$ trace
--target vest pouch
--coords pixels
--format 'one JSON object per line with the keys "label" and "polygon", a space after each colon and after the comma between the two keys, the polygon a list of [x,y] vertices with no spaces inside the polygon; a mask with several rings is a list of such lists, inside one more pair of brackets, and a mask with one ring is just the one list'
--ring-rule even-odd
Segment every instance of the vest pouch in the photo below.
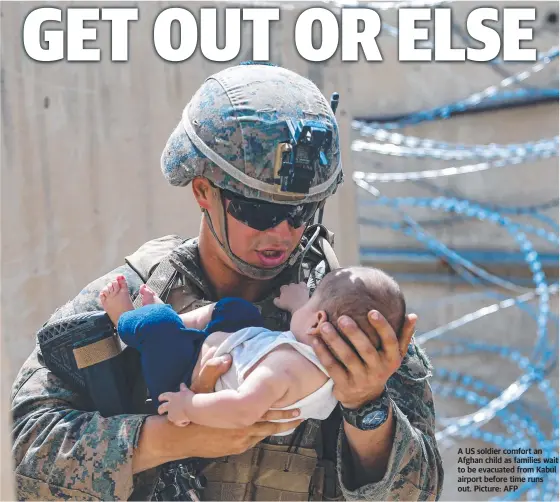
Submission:
{"label": "vest pouch", "polygon": [[123,366],[122,357],[122,353],[89,366],[81,369],[86,383],[88,393],[93,403],[94,407],[102,416],[107,417],[123,414],[130,413],[131,407],[131,394],[126,384],[126,377]]}
{"label": "vest pouch", "polygon": [[298,448],[297,453],[288,451],[289,447],[284,445],[271,445],[261,443],[240,455],[225,457],[211,461],[202,471],[207,481],[207,486],[202,495],[205,500],[269,500],[304,501],[309,500],[310,485],[317,463],[317,457],[314,449]]}
{"label": "vest pouch", "polygon": [[330,460],[324,459],[318,461],[316,470],[313,475],[309,500],[316,501],[326,501],[345,500],[342,493],[338,485],[338,476],[335,463]]}
{"label": "vest pouch", "polygon": [[119,339],[107,314],[103,310],[72,315],[45,325],[36,335],[46,366],[57,376],[80,392],[88,394],[95,409],[105,417],[126,413],[130,408],[131,395],[122,362],[122,351]]}

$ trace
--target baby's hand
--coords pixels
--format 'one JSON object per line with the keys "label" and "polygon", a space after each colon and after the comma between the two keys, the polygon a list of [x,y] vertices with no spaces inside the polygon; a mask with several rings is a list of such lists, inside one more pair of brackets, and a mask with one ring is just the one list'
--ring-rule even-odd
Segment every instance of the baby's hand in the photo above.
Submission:
{"label": "baby's hand", "polygon": [[185,411],[185,401],[188,396],[189,390],[185,384],[181,383],[180,388],[180,392],[167,392],[160,395],[159,400],[165,402],[158,407],[158,412],[161,416],[167,412],[168,416],[168,420],[178,426],[183,427],[191,423]]}
{"label": "baby's hand", "polygon": [[280,296],[274,299],[274,304],[279,308],[288,311],[292,313],[304,305],[309,299],[309,292],[305,282],[301,282],[282,286],[280,289]]}

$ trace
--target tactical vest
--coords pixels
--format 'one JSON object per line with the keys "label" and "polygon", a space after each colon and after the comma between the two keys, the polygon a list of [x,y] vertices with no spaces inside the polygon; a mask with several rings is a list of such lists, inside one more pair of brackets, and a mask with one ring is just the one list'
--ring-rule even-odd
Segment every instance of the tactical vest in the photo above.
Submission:
{"label": "tactical vest", "polygon": [[[339,411],[335,410],[326,421],[309,420],[300,425],[292,435],[269,438],[241,454],[215,459],[188,459],[163,466],[152,496],[152,500],[343,500],[336,475],[336,445],[341,419]],[[214,301],[199,264],[198,249],[198,239],[183,240],[177,236],[169,236],[148,243],[126,259],[127,263],[179,314],[187,312]],[[289,330],[289,314],[277,308],[273,303],[281,285],[297,281],[297,267],[283,271],[276,281],[277,285],[268,297],[254,304],[261,310],[267,328],[274,330]],[[318,247],[323,257],[328,254],[330,264],[337,259],[332,251],[332,233],[326,233],[330,242],[318,241]],[[309,282],[314,290],[314,281],[321,279],[321,267],[325,267],[325,261],[311,272]],[[136,297],[135,307],[141,305]]]}

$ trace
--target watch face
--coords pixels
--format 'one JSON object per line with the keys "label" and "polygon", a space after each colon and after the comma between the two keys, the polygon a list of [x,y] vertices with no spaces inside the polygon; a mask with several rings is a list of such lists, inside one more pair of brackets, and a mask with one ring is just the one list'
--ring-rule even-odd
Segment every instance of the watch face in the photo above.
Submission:
{"label": "watch face", "polygon": [[364,427],[374,429],[380,425],[386,420],[388,415],[387,410],[378,410],[369,413],[362,418],[362,424]]}

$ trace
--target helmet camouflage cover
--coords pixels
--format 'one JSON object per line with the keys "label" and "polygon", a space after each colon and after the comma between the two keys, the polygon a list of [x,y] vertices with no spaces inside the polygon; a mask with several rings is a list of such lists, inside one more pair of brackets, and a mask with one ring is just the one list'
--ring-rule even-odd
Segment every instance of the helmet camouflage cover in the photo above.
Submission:
{"label": "helmet camouflage cover", "polygon": [[[316,85],[309,80],[287,69],[272,65],[256,63],[233,66],[208,77],[184,109],[181,120],[169,138],[161,158],[161,169],[168,182],[175,186],[186,186],[196,177],[205,177],[219,187],[249,198],[286,204],[298,204],[324,200],[335,192],[342,179],[338,126],[331,107]],[[287,121],[309,120],[321,123],[332,131],[331,148],[324,151],[327,163],[315,162],[314,175],[309,192],[295,200],[282,193],[275,182],[274,172],[276,151],[279,144],[289,142],[291,137]]]}

